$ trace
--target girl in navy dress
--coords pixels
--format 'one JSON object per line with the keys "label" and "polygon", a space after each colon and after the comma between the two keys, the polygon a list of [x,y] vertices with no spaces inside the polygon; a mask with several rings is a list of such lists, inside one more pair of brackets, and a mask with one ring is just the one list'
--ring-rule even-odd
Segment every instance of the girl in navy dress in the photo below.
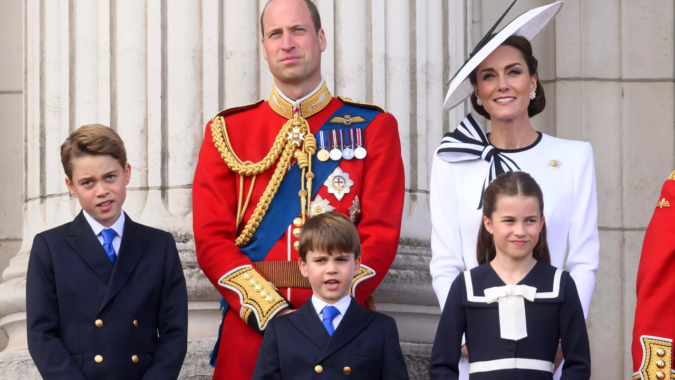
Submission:
{"label": "girl in navy dress", "polygon": [[476,255],[479,266],[460,274],[452,284],[442,314],[431,355],[430,380],[443,380],[458,379],[463,334],[469,354],[469,379],[474,380],[502,379],[553,380],[554,359],[560,342],[565,360],[561,380],[590,380],[590,351],[583,310],[574,281],[568,273],[550,265],[550,256],[547,243],[542,190],[528,173],[514,171],[500,175],[486,189],[483,195],[483,219],[479,230]]}

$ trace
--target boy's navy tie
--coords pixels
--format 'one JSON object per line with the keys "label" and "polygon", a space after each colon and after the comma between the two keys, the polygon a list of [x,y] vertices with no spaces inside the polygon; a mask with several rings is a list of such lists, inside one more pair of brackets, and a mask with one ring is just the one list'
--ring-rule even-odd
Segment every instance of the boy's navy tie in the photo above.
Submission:
{"label": "boy's navy tie", "polygon": [[327,331],[330,337],[334,333],[335,329],[332,322],[336,316],[340,314],[339,310],[333,306],[326,306],[323,310],[323,324]]}
{"label": "boy's navy tie", "polygon": [[101,233],[104,239],[103,247],[107,254],[112,264],[115,264],[116,256],[115,251],[112,243],[113,239],[116,235],[116,231],[112,229],[102,229]]}

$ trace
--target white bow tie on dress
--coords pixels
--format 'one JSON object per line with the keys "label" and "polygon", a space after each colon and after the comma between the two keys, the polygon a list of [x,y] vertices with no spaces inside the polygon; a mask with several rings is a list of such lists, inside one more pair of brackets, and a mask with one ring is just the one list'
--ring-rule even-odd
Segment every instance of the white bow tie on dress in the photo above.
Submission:
{"label": "white bow tie on dress", "polygon": [[501,153],[501,151],[490,144],[482,125],[478,121],[470,112],[457,127],[454,131],[446,133],[436,153],[443,160],[449,162],[458,162],[482,159],[490,163],[489,169],[482,188],[478,209],[482,209],[482,201],[483,193],[489,184],[500,175],[510,171],[520,171],[520,168],[512,159]]}
{"label": "white bow tie on dress", "polygon": [[485,289],[484,293],[488,304],[498,301],[501,338],[516,341],[527,337],[527,329],[524,299],[534,302],[537,288],[525,285],[506,285],[504,286],[496,287]]}

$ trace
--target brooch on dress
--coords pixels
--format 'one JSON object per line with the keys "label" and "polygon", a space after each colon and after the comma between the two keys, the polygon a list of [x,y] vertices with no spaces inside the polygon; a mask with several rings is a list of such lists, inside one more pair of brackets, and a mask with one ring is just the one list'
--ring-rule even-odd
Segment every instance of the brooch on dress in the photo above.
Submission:
{"label": "brooch on dress", "polygon": [[548,164],[549,167],[555,170],[557,170],[562,164],[559,160],[553,159],[551,159]]}

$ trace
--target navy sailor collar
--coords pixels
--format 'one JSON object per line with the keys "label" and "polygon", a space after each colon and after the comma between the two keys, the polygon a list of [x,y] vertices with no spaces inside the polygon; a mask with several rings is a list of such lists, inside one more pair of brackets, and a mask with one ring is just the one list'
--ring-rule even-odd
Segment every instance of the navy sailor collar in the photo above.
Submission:
{"label": "navy sailor collar", "polygon": [[[564,301],[566,278],[569,275],[562,270],[542,262],[538,262],[530,271],[517,285],[526,285],[536,288],[536,293],[534,303],[556,303]],[[462,274],[464,287],[463,291],[462,300],[463,305],[474,307],[497,307],[496,303],[488,304],[485,295],[485,289],[496,287],[501,287],[506,285],[497,274],[489,263],[485,263],[475,268],[466,271]]]}

